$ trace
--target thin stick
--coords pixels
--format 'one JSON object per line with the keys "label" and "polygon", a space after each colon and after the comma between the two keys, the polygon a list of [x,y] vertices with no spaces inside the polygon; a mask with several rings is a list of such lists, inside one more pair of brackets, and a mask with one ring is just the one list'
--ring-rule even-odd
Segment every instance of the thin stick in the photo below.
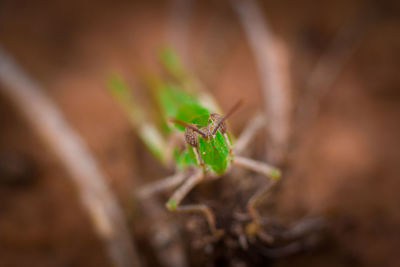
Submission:
{"label": "thin stick", "polygon": [[327,225],[326,221],[321,217],[304,217],[293,225],[287,230],[281,234],[281,238],[285,239],[286,240],[292,240],[301,238],[301,237],[311,233],[323,230]]}
{"label": "thin stick", "polygon": [[266,257],[274,259],[279,258],[287,257],[294,254],[304,251],[315,245],[318,241],[318,240],[311,238],[309,238],[304,241],[302,241],[292,242],[287,245],[285,245],[281,247],[272,248],[268,247],[263,247],[261,251],[261,253],[265,255]]}
{"label": "thin stick", "polygon": [[100,170],[96,161],[91,154],[83,140],[66,121],[58,107],[54,103],[45,93],[43,88],[38,85],[0,46],[0,80],[2,92],[9,97],[33,127],[44,142],[60,160],[63,165],[70,175],[68,176],[78,189],[79,195],[82,203],[87,210],[97,233],[105,245],[114,266],[140,266],[139,259],[132,241],[132,236],[127,227],[125,218],[112,192],[105,181],[107,180],[105,176]]}
{"label": "thin stick", "polygon": [[287,49],[282,41],[272,33],[266,20],[261,11],[261,9],[254,0],[231,0],[231,4],[238,15],[241,24],[246,35],[256,63],[263,94],[265,112],[268,118],[267,132],[270,140],[267,143],[267,154],[270,161],[276,164],[281,162],[286,155],[290,134],[290,122],[291,124],[290,112],[292,107],[291,98],[289,63],[289,57]]}
{"label": "thin stick", "polygon": [[264,115],[262,114],[256,114],[245,127],[238,139],[236,141],[234,147],[234,152],[237,154],[242,154],[243,152],[248,146],[251,141],[255,135],[260,129],[266,125],[266,119]]}

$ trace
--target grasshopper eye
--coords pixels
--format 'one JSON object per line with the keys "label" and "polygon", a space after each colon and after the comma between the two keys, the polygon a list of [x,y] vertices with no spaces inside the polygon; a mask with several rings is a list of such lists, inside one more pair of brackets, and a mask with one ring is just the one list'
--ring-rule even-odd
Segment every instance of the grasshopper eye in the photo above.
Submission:
{"label": "grasshopper eye", "polygon": [[193,147],[197,147],[198,145],[198,140],[197,133],[192,129],[188,127],[185,130],[184,135],[186,143]]}

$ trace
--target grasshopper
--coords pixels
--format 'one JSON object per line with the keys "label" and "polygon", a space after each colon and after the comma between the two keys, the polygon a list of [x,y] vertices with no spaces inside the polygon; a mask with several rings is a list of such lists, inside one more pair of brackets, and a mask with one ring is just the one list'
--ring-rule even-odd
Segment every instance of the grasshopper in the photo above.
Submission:
{"label": "grasshopper", "polygon": [[217,228],[214,214],[208,206],[204,204],[181,205],[182,200],[195,186],[204,181],[217,178],[230,171],[232,165],[241,166],[262,174],[271,180],[249,200],[247,206],[248,213],[256,225],[260,224],[261,219],[255,207],[258,200],[277,181],[281,174],[279,169],[262,162],[240,156],[241,151],[251,139],[255,131],[263,126],[264,118],[258,116],[251,121],[241,137],[237,139],[238,148],[235,147],[234,137],[228,132],[227,120],[241,105],[241,101],[236,102],[224,115],[219,112],[220,108],[216,104],[212,97],[203,91],[196,89],[195,83],[189,78],[178,58],[169,48],[161,52],[161,62],[169,76],[169,80],[154,79],[148,82],[156,107],[162,118],[157,125],[151,121],[135,99],[123,80],[116,76],[109,80],[109,88],[114,96],[128,114],[132,124],[139,136],[155,157],[163,164],[173,166],[175,174],[145,186],[138,191],[139,198],[144,199],[156,193],[172,188],[177,188],[166,203],[166,208],[172,212],[198,212],[205,216],[210,230],[213,235],[219,235],[224,232]]}

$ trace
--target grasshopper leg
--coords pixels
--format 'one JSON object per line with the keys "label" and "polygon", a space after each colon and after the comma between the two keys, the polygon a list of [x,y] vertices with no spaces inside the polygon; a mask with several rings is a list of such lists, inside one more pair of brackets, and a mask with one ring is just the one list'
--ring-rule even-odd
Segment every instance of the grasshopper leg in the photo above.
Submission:
{"label": "grasshopper leg", "polygon": [[261,218],[256,208],[258,202],[265,194],[269,192],[276,183],[280,176],[280,170],[272,166],[262,162],[243,157],[237,156],[232,160],[232,164],[243,167],[264,175],[271,178],[269,182],[254,194],[249,200],[247,204],[247,209],[252,219],[258,224],[261,222]]}
{"label": "grasshopper leg", "polygon": [[199,169],[191,176],[175,191],[166,204],[166,206],[170,211],[183,212],[194,212],[203,214],[205,217],[209,226],[211,233],[215,236],[219,236],[223,234],[222,230],[218,230],[216,227],[215,217],[212,211],[207,205],[203,204],[180,205],[181,202],[188,193],[198,184],[203,181],[204,177],[204,173],[202,169]]}
{"label": "grasshopper leg", "polygon": [[156,193],[175,187],[182,183],[183,181],[187,176],[186,172],[180,171],[172,175],[160,180],[140,188],[137,193],[139,197],[139,198],[143,199],[147,198]]}

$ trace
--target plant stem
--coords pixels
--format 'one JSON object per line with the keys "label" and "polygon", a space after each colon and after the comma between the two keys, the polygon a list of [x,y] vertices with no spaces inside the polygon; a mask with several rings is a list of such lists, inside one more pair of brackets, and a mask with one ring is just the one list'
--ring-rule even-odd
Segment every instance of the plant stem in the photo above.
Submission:
{"label": "plant stem", "polygon": [[88,212],[98,235],[104,243],[114,266],[126,267],[131,266],[140,266],[139,259],[133,243],[132,236],[127,227],[126,220],[116,199],[106,182],[106,176],[101,172],[95,159],[88,149],[84,141],[65,119],[61,111],[56,105],[45,93],[44,89],[23,70],[5,50],[0,46],[0,80],[2,92],[9,98],[25,117],[39,136],[58,158],[70,175],[68,176],[78,189],[81,202]]}
{"label": "plant stem", "polygon": [[291,81],[289,69],[289,54],[285,45],[277,36],[272,33],[268,24],[260,8],[255,0],[231,0],[232,5],[238,16],[248,41],[255,60],[262,89],[265,112],[268,118],[267,125],[268,140],[267,145],[267,149],[268,161],[277,164],[281,163],[286,156],[290,134],[291,118],[290,113],[292,108],[291,97]]}

